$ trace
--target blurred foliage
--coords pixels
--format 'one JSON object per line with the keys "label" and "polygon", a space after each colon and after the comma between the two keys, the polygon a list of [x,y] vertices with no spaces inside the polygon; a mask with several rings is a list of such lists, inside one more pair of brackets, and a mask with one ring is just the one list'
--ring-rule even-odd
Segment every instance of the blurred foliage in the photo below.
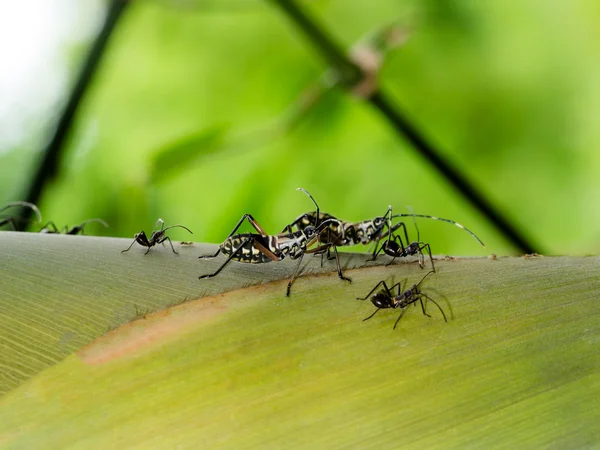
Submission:
{"label": "blurred foliage", "polygon": [[[206,242],[221,242],[242,214],[250,211],[266,229],[275,232],[313,205],[294,188],[301,186],[312,192],[323,210],[348,220],[360,220],[382,214],[390,203],[398,213],[409,205],[417,212],[455,219],[475,231],[495,254],[507,254],[515,251],[395,134],[368,105],[338,89],[330,90],[293,128],[277,130],[278,119],[324,74],[326,66],[286,19],[267,2],[205,8],[194,2],[161,1],[134,2],[116,31],[94,83],[85,100],[63,158],[61,176],[47,188],[40,206],[45,220],[54,220],[58,225],[79,223],[88,217],[103,217],[112,227],[102,233],[127,237],[162,218],[169,223],[183,223],[194,231],[196,239]],[[479,2],[450,0],[355,2],[339,0],[317,0],[304,2],[348,49],[361,38],[395,19],[411,30],[409,40],[386,56],[381,82],[426,134],[510,217],[550,253],[583,254],[600,252],[600,213],[596,205],[600,159],[594,147],[600,145],[600,132],[593,121],[600,106],[600,61],[595,57],[600,35],[600,6],[592,0],[573,2]],[[0,152],[0,203],[17,199],[30,183],[32,148]],[[420,229],[436,253],[485,254],[467,235],[443,224],[421,222]],[[192,146],[200,146],[211,156],[197,160]],[[274,123],[270,133],[243,133]],[[174,161],[160,160],[170,152]]]}

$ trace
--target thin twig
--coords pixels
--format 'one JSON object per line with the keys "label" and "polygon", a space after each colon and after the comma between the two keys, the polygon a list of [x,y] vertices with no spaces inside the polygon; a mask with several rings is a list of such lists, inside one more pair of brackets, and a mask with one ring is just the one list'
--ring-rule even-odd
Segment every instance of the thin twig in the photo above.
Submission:
{"label": "thin twig", "polygon": [[[539,247],[535,246],[482,194],[478,191],[465,175],[443,158],[440,153],[424,136],[388,98],[385,93],[379,88],[365,99],[381,113],[393,126],[397,133],[409,141],[412,146],[437,169],[440,174],[456,189],[479,211],[516,247],[524,253],[531,253],[540,252]],[[276,5],[282,9],[297,26],[301,29],[311,42],[338,74],[341,83],[347,88],[351,89],[363,79],[364,75],[360,67],[352,62],[320,24],[304,10],[299,7],[294,0],[270,0]]]}

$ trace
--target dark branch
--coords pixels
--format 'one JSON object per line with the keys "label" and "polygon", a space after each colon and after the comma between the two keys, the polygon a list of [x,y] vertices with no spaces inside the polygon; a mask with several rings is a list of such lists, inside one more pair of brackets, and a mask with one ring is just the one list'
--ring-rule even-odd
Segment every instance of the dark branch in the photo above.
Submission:
{"label": "dark branch", "polygon": [[[72,127],[77,110],[95,74],[109,39],[120,17],[128,4],[128,0],[111,0],[107,14],[101,30],[92,45],[71,93],[59,119],[54,132],[41,156],[41,162],[33,179],[26,197],[27,201],[34,204],[39,202],[45,184],[57,175],[61,151],[63,150],[66,139]],[[23,208],[22,212],[25,224],[32,212]]]}
{"label": "dark branch", "polygon": [[[491,204],[457,168],[451,166],[415,126],[409,122],[397,106],[393,105],[382,90],[378,90],[365,99],[383,115],[394,128],[398,134],[405,138],[416,150],[432,164],[439,173],[481,213],[516,247],[525,253],[540,253],[540,249],[530,243],[517,227],[513,224]],[[298,6],[294,0],[270,0],[286,13],[295,24],[300,28],[326,60],[338,73],[341,82],[348,88],[354,87],[363,77],[363,71],[348,58],[344,52],[314,19]]]}

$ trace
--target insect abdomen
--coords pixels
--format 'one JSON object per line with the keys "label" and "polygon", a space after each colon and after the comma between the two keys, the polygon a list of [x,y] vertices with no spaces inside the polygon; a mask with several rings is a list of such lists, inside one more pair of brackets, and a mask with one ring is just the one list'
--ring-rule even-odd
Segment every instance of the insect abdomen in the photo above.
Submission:
{"label": "insect abdomen", "polygon": [[268,256],[263,253],[254,246],[254,242],[258,242],[269,249],[268,242],[259,235],[253,234],[239,234],[230,237],[227,239],[220,245],[221,251],[224,255],[229,256],[238,251],[232,259],[239,262],[246,263],[265,263],[273,261]]}

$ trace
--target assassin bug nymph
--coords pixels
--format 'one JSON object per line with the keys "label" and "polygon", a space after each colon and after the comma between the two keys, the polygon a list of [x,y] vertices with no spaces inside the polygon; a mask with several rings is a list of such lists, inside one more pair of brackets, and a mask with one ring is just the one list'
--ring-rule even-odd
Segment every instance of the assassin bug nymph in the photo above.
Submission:
{"label": "assassin bug nymph", "polygon": [[[303,192],[311,199],[317,211],[306,213],[300,216],[293,222],[283,229],[290,232],[294,226],[299,230],[301,230],[308,226],[317,226],[321,223],[326,220],[330,222],[329,226],[320,234],[319,239],[321,243],[326,244],[325,249],[329,251],[327,245],[334,248],[337,246],[348,246],[361,244],[367,245],[374,241],[379,241],[384,235],[385,226],[389,226],[389,219],[392,213],[392,207],[388,206],[386,213],[382,216],[378,216],[372,219],[359,222],[352,222],[342,221],[329,214],[320,212],[318,204],[309,192],[302,188],[296,189]],[[373,260],[376,256],[374,252]]]}
{"label": "assassin bug nymph", "polygon": [[[384,286],[381,290],[371,297],[371,301],[377,309],[369,316],[362,321],[370,320],[380,309],[396,309],[400,308],[402,310],[394,325],[393,329],[395,329],[409,305],[419,302],[424,315],[431,317],[426,311],[425,305],[423,302],[423,298],[435,304],[440,311],[443,317],[445,322],[448,322],[444,312],[437,302],[421,291],[419,287],[425,278],[435,271],[429,271],[417,284],[413,284],[412,287],[402,291],[402,286],[401,282],[395,284],[388,288],[387,284],[382,280],[363,298],[357,298],[357,300],[367,300],[380,286]],[[398,286],[397,295],[394,296],[393,289]]]}
{"label": "assassin bug nymph", "polygon": [[171,246],[173,253],[178,254],[175,250],[172,243],[171,239],[164,233],[169,229],[177,227],[182,228],[189,232],[190,234],[194,233],[186,227],[182,225],[173,225],[165,228],[163,220],[159,218],[156,225],[160,224],[160,230],[154,230],[149,239],[146,235],[144,230],[139,233],[134,235],[134,240],[128,248],[122,251],[122,253],[129,251],[132,246],[137,242],[139,244],[148,248],[148,250],[144,253],[147,254],[153,246],[164,243],[164,241],[168,241]]}
{"label": "assassin bug nymph", "polygon": [[[1,212],[10,208],[16,207],[20,206],[30,208],[36,215],[39,223],[42,219],[41,214],[37,206],[31,203],[23,201],[16,201],[14,202],[10,202],[0,209],[0,213]],[[0,217],[0,227],[5,225],[10,224],[14,231],[18,229],[16,223],[15,217],[11,216],[5,217]]]}
{"label": "assassin bug nymph", "polygon": [[100,223],[107,229],[109,225],[103,220],[98,218],[89,219],[69,229],[67,225],[60,231],[56,226],[54,222],[50,221],[45,224],[40,230],[40,233],[59,234],[76,235],[80,233],[83,234],[84,228],[86,224],[91,223]]}
{"label": "assassin bug nymph", "polygon": [[[213,273],[199,276],[200,279],[214,277],[232,260],[244,263],[267,263],[273,261],[279,261],[288,256],[293,260],[299,260],[295,270],[287,286],[286,296],[289,296],[292,284],[299,272],[302,259],[305,253],[313,253],[325,250],[322,246],[308,250],[318,239],[323,227],[329,224],[329,220],[324,222],[317,228],[313,226],[307,226],[302,230],[274,235],[268,235],[251,214],[244,214],[227,238],[220,246],[215,255],[205,255],[198,258],[213,258],[222,252],[228,259]],[[234,234],[246,219],[258,233],[250,233]],[[352,281],[343,276],[338,259],[338,277],[348,281]]]}
{"label": "assassin bug nymph", "polygon": [[[378,249],[376,246],[373,256],[373,260],[381,251],[394,258],[387,265],[392,264],[396,257],[404,257],[417,255],[419,266],[424,268],[424,250],[428,255],[434,272],[436,271],[434,265],[430,244],[420,241],[420,233],[415,221],[415,225],[417,232],[417,241],[410,242],[405,224],[401,222],[391,227],[391,222],[393,218],[402,217],[406,217],[419,218],[424,218],[432,220],[437,220],[452,224],[460,228],[469,234],[478,241],[481,246],[485,247],[482,241],[471,231],[462,225],[452,220],[433,216],[417,214],[398,214],[390,216],[388,228],[388,237]],[[403,242],[400,236],[394,233],[401,228],[403,229],[406,245]]]}

